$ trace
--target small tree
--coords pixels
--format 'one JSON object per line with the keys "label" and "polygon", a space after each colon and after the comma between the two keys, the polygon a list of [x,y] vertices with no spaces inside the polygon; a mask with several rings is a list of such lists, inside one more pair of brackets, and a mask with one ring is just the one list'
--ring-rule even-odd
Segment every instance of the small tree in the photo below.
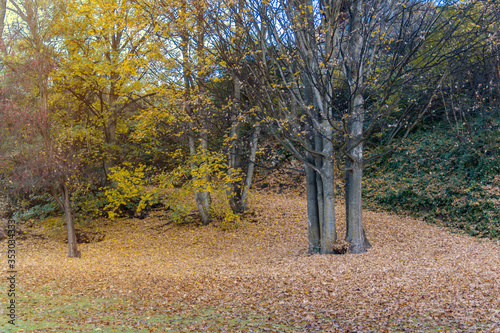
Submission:
{"label": "small tree", "polygon": [[[9,47],[4,49],[3,60],[5,67],[2,92],[3,105],[1,109],[0,126],[2,134],[0,150],[5,187],[14,192],[21,193],[32,193],[47,192],[51,194],[61,207],[65,215],[68,234],[69,257],[80,257],[77,247],[73,216],[71,209],[71,185],[77,178],[78,163],[74,151],[77,145],[71,134],[71,123],[69,119],[59,118],[58,110],[65,108],[63,96],[56,95],[51,84],[57,57],[55,50],[49,46],[55,37],[52,23],[57,11],[49,6],[41,6],[31,0],[20,3],[12,2],[17,19],[9,26]],[[53,101],[58,101],[58,105]]]}
{"label": "small tree", "polygon": [[21,110],[11,104],[2,110],[2,120],[0,125],[4,134],[0,159],[1,163],[0,167],[4,176],[3,181],[4,187],[13,193],[21,194],[47,192],[52,195],[61,208],[65,216],[68,236],[68,257],[80,257],[80,253],[77,249],[76,238],[73,215],[71,208],[71,184],[77,179],[78,171],[78,165],[74,160],[71,142],[58,142],[57,138],[44,136],[45,133],[50,133],[51,128],[49,124],[47,112],[34,113]]}

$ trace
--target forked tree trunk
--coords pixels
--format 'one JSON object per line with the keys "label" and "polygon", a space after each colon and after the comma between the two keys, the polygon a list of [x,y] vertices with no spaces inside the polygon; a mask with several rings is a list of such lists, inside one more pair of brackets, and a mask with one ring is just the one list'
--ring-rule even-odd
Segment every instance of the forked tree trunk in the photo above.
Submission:
{"label": "forked tree trunk", "polygon": [[[313,254],[317,253],[326,254],[333,253],[333,246],[336,240],[334,194],[333,179],[333,160],[325,160],[325,156],[332,156],[333,148],[331,141],[323,137],[319,132],[317,124],[327,125],[328,123],[321,115],[317,101],[314,97],[314,85],[310,76],[304,74],[304,99],[306,104],[313,110],[312,115],[315,119],[317,125],[314,125],[313,120],[309,120],[307,127],[308,129],[308,140],[311,150],[324,154],[313,155],[308,153],[307,158],[315,168],[305,164],[308,220],[308,228],[309,244],[308,253]],[[311,39],[307,43],[314,43],[314,26],[309,16],[307,19],[307,25],[312,35],[307,35],[305,39]],[[313,69],[316,65],[311,52],[303,51],[308,55],[306,58]],[[307,0],[305,2],[307,8],[311,5],[311,1]],[[322,128],[327,133],[328,129]],[[305,47],[302,49],[306,50],[309,48]]]}
{"label": "forked tree trunk", "polygon": [[204,191],[202,192],[197,192],[195,193],[195,197],[198,209],[200,213],[203,225],[208,225],[211,221],[211,197],[209,192]]}
{"label": "forked tree trunk", "polygon": [[[115,149],[116,141],[116,134],[119,114],[118,113],[118,101],[119,97],[117,94],[117,82],[120,78],[118,73],[111,73],[110,77],[109,94],[107,100],[107,104],[108,120],[103,124],[104,136],[105,142],[108,148],[103,159],[104,178],[102,182],[103,185],[107,183],[109,179],[110,168],[114,166],[114,157],[116,153]],[[114,38],[115,42],[111,45],[113,52],[119,52],[119,38]],[[111,61],[112,57],[108,59]]]}
{"label": "forked tree trunk", "polygon": [[[203,109],[202,100],[204,92],[204,75],[201,74],[204,69],[202,64],[199,64],[198,72],[194,80],[199,85],[200,95],[203,95],[199,98],[198,105],[198,118],[201,128],[196,128],[195,123],[195,114],[192,101],[191,86],[193,82],[193,75],[189,61],[191,58],[189,52],[190,35],[187,27],[183,25],[180,26],[182,60],[184,87],[184,112],[192,118],[189,124],[188,142],[190,151],[190,156],[193,157],[198,153],[197,141],[200,139],[201,149],[206,151],[208,147],[206,125],[204,117],[206,116]],[[195,190],[195,201],[202,220],[202,224],[206,225],[210,223],[211,219],[211,200],[210,193],[202,190]],[[198,2],[196,5],[197,14],[196,19],[198,25],[197,40],[199,44],[197,50],[200,61],[203,57],[203,35],[204,31],[203,24],[203,11]],[[187,1],[181,1],[181,16],[187,15]],[[190,166],[193,176],[194,183],[198,181],[194,171],[197,166],[191,161]]]}
{"label": "forked tree trunk", "polygon": [[[197,111],[200,118],[199,119],[200,128],[198,129],[200,133],[200,145],[203,152],[208,152],[208,131],[207,120],[209,113],[207,108],[208,108],[203,99],[206,98],[206,90],[205,85],[206,77],[205,58],[206,60],[204,36],[206,32],[205,23],[205,2],[198,0],[194,4],[196,15],[196,49],[198,61],[195,80],[198,86],[199,95],[197,97]],[[202,219],[203,225],[208,225],[211,220],[211,206],[212,202],[210,193],[206,191],[200,191],[195,194],[196,200]],[[192,154],[196,154],[197,152],[193,135],[191,136],[190,149],[192,143]],[[203,182],[208,182],[208,180],[204,178]]]}
{"label": "forked tree trunk", "polygon": [[[321,175],[311,167],[305,164],[307,199],[308,225],[308,230],[309,246],[308,253],[312,254],[316,253],[327,254],[331,254],[335,253],[334,246],[337,240],[335,212],[334,175],[333,160],[325,158],[322,164]],[[333,153],[333,148],[326,148],[325,153]],[[330,143],[324,146],[332,146],[331,141]],[[320,188],[317,187],[320,183]]]}
{"label": "forked tree trunk", "polygon": [[[234,91],[232,108],[228,163],[230,176],[233,171],[243,172],[244,165],[242,157],[243,149],[243,145],[241,141],[239,114],[241,110],[241,94],[242,84],[235,71],[232,75],[233,87]],[[228,188],[228,196],[231,209],[235,213],[242,213],[248,209],[247,204],[248,192],[250,188],[253,175],[255,157],[260,130],[260,126],[258,123],[254,130],[254,134],[250,143],[250,159],[247,166],[246,175],[241,174],[241,179],[231,179]],[[244,0],[238,0],[237,7],[232,6],[232,10],[238,13],[242,12],[244,4]],[[239,15],[235,15],[235,23],[238,31],[243,30],[241,18],[239,20]],[[242,49],[243,47],[241,39],[237,37],[233,42],[236,49]]]}
{"label": "forked tree trunk", "polygon": [[[228,195],[231,208],[234,213],[244,213],[248,208],[248,200],[249,192],[251,188],[254,170],[254,166],[260,133],[260,123],[256,123],[250,144],[250,154],[246,172],[246,174],[242,175],[244,179],[232,181],[229,185]],[[229,160],[230,164],[228,165],[233,169],[240,169],[244,168],[241,162],[241,158],[232,159],[230,155]],[[232,154],[240,154],[239,150],[233,150]]]}
{"label": "forked tree trunk", "polygon": [[334,170],[333,157],[333,145],[330,137],[323,138],[317,133],[311,130],[309,140],[313,149],[317,151],[320,147],[324,156],[313,159],[311,154],[308,154],[308,160],[314,163],[316,170],[306,163],[305,166],[306,179],[309,246],[308,253],[313,254],[317,253],[326,254],[330,254],[335,253],[334,246],[337,240],[335,213]]}

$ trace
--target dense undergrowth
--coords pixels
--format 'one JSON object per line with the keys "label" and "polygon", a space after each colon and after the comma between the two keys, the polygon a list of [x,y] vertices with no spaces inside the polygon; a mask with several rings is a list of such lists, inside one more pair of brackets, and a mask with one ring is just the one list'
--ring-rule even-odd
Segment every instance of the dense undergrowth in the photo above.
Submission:
{"label": "dense undergrowth", "polygon": [[[366,167],[364,175],[363,193],[365,209],[394,211],[424,218],[428,222],[440,224],[479,237],[500,238],[500,117],[471,121],[467,128],[461,128],[462,136],[451,130],[449,124],[436,122],[421,127],[410,135],[394,152]],[[170,191],[160,194],[155,186],[154,175],[148,175],[133,168],[129,170],[121,168],[119,173],[113,173],[114,183],[104,190],[95,186],[79,187],[73,192],[73,211],[79,223],[109,215],[143,217],[151,207],[162,204],[172,220],[179,222],[196,218],[194,200],[188,200],[191,192],[189,188],[179,191]],[[296,195],[305,193],[303,174],[299,173],[302,164],[292,159],[285,168],[280,167],[267,169],[258,168],[254,184],[254,191],[265,191],[271,188],[279,193],[290,191]],[[16,220],[43,219],[48,216],[60,216],[61,211],[54,199],[46,194],[32,194],[10,207]],[[213,193],[214,207],[212,214],[217,221],[222,221],[223,229],[230,229],[240,224],[240,218],[231,212],[222,187]],[[337,180],[342,183],[343,178],[339,173]],[[337,192],[342,196],[342,185]]]}
{"label": "dense undergrowth", "polygon": [[429,222],[437,222],[456,230],[460,229],[473,236],[495,238],[500,238],[500,129],[497,122],[490,118],[487,124],[483,122],[476,122],[471,125],[467,136],[459,137],[446,125],[424,127],[415,132],[398,148],[394,152],[366,168],[364,187],[364,197],[367,208],[403,212],[422,217]]}

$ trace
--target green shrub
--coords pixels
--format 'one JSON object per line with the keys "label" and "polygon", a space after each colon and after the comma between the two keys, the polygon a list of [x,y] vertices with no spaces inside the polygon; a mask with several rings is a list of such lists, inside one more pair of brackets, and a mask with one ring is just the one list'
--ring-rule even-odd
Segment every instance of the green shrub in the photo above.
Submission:
{"label": "green shrub", "polygon": [[19,204],[14,213],[12,218],[15,220],[22,221],[33,219],[34,220],[41,220],[49,216],[52,216],[61,212],[60,206],[58,204],[52,196],[47,194],[33,194],[29,195],[28,199],[23,202]]}

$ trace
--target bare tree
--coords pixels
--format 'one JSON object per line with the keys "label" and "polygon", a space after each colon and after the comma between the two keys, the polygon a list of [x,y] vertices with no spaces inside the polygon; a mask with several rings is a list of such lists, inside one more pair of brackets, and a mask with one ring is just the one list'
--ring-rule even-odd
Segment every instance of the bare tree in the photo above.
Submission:
{"label": "bare tree", "polygon": [[227,99],[227,107],[222,108],[222,115],[228,118],[229,122],[228,144],[227,144],[229,181],[227,193],[231,209],[236,213],[242,213],[248,209],[248,197],[252,182],[256,156],[261,130],[261,124],[255,116],[255,109],[259,104],[252,93],[251,89],[248,89],[240,78],[244,75],[246,56],[250,49],[248,43],[252,42],[245,33],[241,14],[244,10],[245,1],[239,0],[235,3],[227,3],[227,8],[223,5],[212,11],[208,20],[212,22],[211,26],[214,37],[213,48],[214,56],[226,65],[221,66],[222,70],[228,71],[227,75],[231,81],[231,97]]}
{"label": "bare tree", "polygon": [[[286,0],[267,2],[248,0],[246,14],[242,19],[245,33],[255,41],[247,71],[253,74],[240,77],[246,89],[253,88],[262,102],[262,117],[283,145],[305,164],[309,223],[309,252],[334,253],[336,239],[334,203],[334,158],[345,158],[346,184],[347,241],[351,244],[350,253],[363,253],[370,245],[365,234],[362,221],[362,172],[366,164],[387,153],[401,142],[429,109],[446,70],[446,61],[451,55],[446,53],[446,47],[474,4],[448,5],[439,6],[425,1],[336,1]],[[408,96],[405,91],[416,86],[423,87],[417,98]],[[364,147],[367,142],[373,147],[366,153]]]}

